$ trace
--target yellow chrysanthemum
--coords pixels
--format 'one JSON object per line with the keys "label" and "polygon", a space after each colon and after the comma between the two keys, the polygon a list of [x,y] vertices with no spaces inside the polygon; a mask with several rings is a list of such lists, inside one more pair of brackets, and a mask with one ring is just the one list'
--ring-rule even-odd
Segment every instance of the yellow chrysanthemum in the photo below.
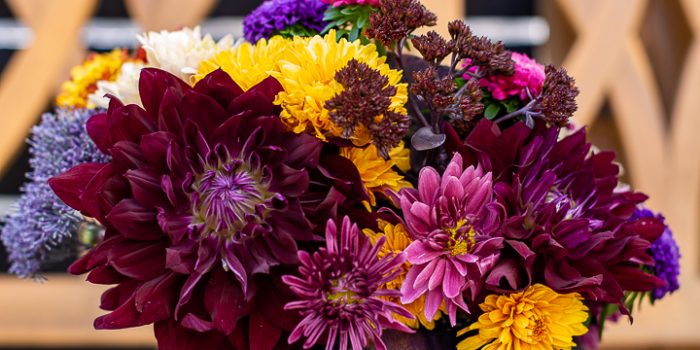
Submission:
{"label": "yellow chrysanthemum", "polygon": [[56,99],[57,105],[61,107],[88,108],[96,107],[88,101],[88,96],[96,90],[98,81],[113,81],[117,79],[121,70],[121,66],[128,58],[128,53],[122,49],[116,49],[108,53],[94,53],[88,56],[86,60],[80,65],[73,67],[70,73],[71,79],[63,83],[59,94]]}
{"label": "yellow chrysanthemum", "polygon": [[[336,72],[342,69],[353,58],[386,76],[390,85],[395,86],[398,90],[391,100],[389,110],[406,115],[405,105],[407,101],[407,84],[401,83],[402,71],[391,69],[386,62],[386,57],[378,54],[375,44],[364,45],[358,40],[350,42],[343,38],[337,41],[335,31],[330,31],[327,35],[308,38],[295,37],[289,49],[279,63],[279,71],[271,71],[270,74],[276,77],[285,89],[279,93],[275,102],[282,107],[281,117],[296,133],[309,132],[323,140],[328,137],[341,135],[341,129],[330,120],[328,111],[324,104],[344,89],[335,79]],[[355,144],[361,146],[369,143],[369,136],[366,131],[358,130],[352,139]]]}
{"label": "yellow chrysanthemum", "polygon": [[397,192],[403,188],[412,187],[411,183],[405,180],[393,167],[398,165],[397,158],[405,167],[405,159],[408,159],[409,150],[404,148],[403,141],[401,144],[393,149],[390,153],[391,158],[387,161],[378,155],[377,149],[374,145],[370,145],[364,148],[348,147],[341,148],[340,155],[352,161],[357,168],[364,185],[370,198],[370,205],[375,207],[376,201],[375,192],[382,194],[385,189],[389,189]]}
{"label": "yellow chrysanthemum", "polygon": [[577,293],[559,294],[548,287],[540,284],[536,284],[521,292],[504,295],[488,295],[480,307],[484,312],[475,323],[459,332],[458,336],[473,330],[479,330],[478,334],[468,338],[458,344],[458,350],[474,350],[478,349],[489,350],[531,350],[570,349],[576,345],[571,338],[587,333],[587,327],[583,324],[588,318],[588,308],[583,304],[581,296]]}
{"label": "yellow chrysanthemum", "polygon": [[279,71],[278,65],[292,41],[276,35],[268,40],[262,39],[255,44],[248,43],[244,43],[233,49],[220,52],[209,59],[202,62],[199,67],[197,73],[194,77],[195,83],[203,78],[208,74],[216,69],[220,68],[230,76],[243,90],[247,90],[256,85],[269,76],[271,71]]}
{"label": "yellow chrysanthemum", "polygon": [[[378,254],[380,258],[390,254],[396,254],[403,251],[411,242],[409,235],[402,224],[393,225],[387,222],[380,220],[379,225],[382,232],[378,233],[368,229],[362,230],[370,239],[373,244],[382,236],[386,237],[385,243]],[[417,329],[421,325],[430,330],[434,329],[434,321],[439,319],[442,315],[441,311],[445,311],[443,305],[436,314],[434,320],[428,320],[424,314],[425,296],[421,296],[420,298],[409,304],[403,305],[409,312],[415,316],[415,319],[408,319],[398,315],[394,315],[395,319],[412,328]],[[409,262],[405,262],[402,268],[401,274],[395,279],[386,284],[385,288],[393,290],[400,290],[402,284],[407,273],[411,266]],[[399,298],[386,298],[390,301],[401,304]]]}

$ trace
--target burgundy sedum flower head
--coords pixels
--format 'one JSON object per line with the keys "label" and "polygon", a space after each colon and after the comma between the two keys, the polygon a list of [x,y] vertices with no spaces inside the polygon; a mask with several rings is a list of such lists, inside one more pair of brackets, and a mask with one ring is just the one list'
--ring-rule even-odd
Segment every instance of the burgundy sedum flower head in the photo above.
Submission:
{"label": "burgundy sedum flower head", "polygon": [[614,162],[614,152],[592,152],[584,129],[558,141],[559,128],[547,128],[541,120],[531,129],[521,122],[503,131],[495,124],[487,120],[482,120],[463,143],[452,134],[448,143],[462,154],[468,164],[476,164],[493,173],[495,197],[506,213],[501,233],[505,240],[505,246],[495,267],[487,276],[485,282],[488,289],[498,292],[519,290],[533,283],[544,283],[560,293],[581,292],[588,300],[621,304],[625,291],[647,291],[664,284],[661,280],[639,269],[642,264],[653,264],[653,260],[647,252],[650,245],[663,231],[663,225],[657,220],[648,218],[629,220],[637,205],[646,200],[646,196],[637,192],[617,190],[619,168]]}
{"label": "burgundy sedum flower head", "polygon": [[399,194],[400,201],[407,228],[414,241],[406,248],[407,260],[412,266],[408,272],[401,290],[403,303],[411,303],[425,293],[426,297],[424,313],[427,319],[431,320],[444,301],[452,325],[455,326],[457,307],[469,312],[464,299],[466,293],[472,299],[476,298],[481,288],[482,274],[487,273],[498,258],[498,252],[502,245],[502,238],[493,236],[499,226],[498,214],[492,203],[493,198],[491,173],[484,174],[480,168],[470,167],[463,169],[462,157],[456,153],[441,177],[432,167],[423,168],[420,172],[417,189],[403,189]]}
{"label": "burgundy sedum flower head", "polygon": [[282,87],[271,77],[244,93],[223,70],[214,71],[192,88],[178,78],[158,69],[143,69],[139,88],[144,107],[125,105],[113,98],[106,113],[94,116],[87,123],[88,132],[101,151],[112,156],[111,162],[82,164],[50,180],[51,187],[66,204],[99,221],[107,228],[104,240],[70,267],[70,273],[89,273],[87,280],[100,284],[118,284],[103,295],[101,307],[112,312],[95,320],[95,328],[122,328],[154,323],[160,348],[173,349],[207,348],[272,349],[284,330],[289,331],[295,323],[293,313],[280,312],[289,292],[281,282],[281,273],[297,264],[297,242],[319,240],[314,231],[318,224],[334,216],[334,210],[348,201],[355,188],[362,186],[357,170],[341,157],[322,155],[322,143],[312,136],[289,132],[280,120],[273,99]]}
{"label": "burgundy sedum flower head", "polygon": [[339,233],[334,221],[329,220],[326,229],[326,247],[318,250],[311,255],[303,250],[298,253],[301,264],[299,271],[301,277],[283,275],[283,279],[302,300],[290,302],[284,308],[288,310],[298,310],[304,318],[290,335],[289,341],[290,345],[304,336],[304,348],[307,349],[320,342],[326,341],[325,349],[348,349],[348,344],[354,350],[362,350],[371,341],[378,350],[385,350],[386,347],[381,338],[383,328],[392,328],[407,332],[413,331],[394,319],[392,313],[411,319],[414,317],[403,307],[385,299],[385,297],[400,297],[400,292],[380,288],[388,282],[396,278],[404,261],[403,253],[378,258],[377,254],[385,242],[382,236],[375,245],[345,216]]}

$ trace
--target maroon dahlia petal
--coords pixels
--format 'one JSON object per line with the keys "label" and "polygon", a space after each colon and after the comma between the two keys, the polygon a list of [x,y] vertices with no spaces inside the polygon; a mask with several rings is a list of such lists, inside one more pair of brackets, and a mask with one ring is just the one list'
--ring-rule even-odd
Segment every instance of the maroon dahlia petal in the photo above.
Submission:
{"label": "maroon dahlia petal", "polygon": [[221,69],[217,69],[203,78],[194,86],[194,90],[199,93],[213,98],[222,106],[227,106],[233,100],[245,92],[232,80],[230,76]]}
{"label": "maroon dahlia petal", "polygon": [[154,240],[164,237],[157,223],[156,218],[157,213],[154,209],[143,206],[132,199],[125,199],[115,206],[106,218],[112,225],[116,229],[121,232],[124,237],[136,240]]}
{"label": "maroon dahlia petal", "polygon": [[75,167],[64,173],[47,180],[55,194],[65,203],[76,210],[83,211],[84,209],[80,198],[87,183],[101,170],[106,166],[106,164],[94,163],[86,163]]}
{"label": "maroon dahlia petal", "polygon": [[105,154],[109,154],[109,150],[113,144],[109,130],[108,123],[108,117],[107,113],[99,113],[101,114],[96,114],[89,119],[86,124],[86,129],[89,135],[101,152]]}

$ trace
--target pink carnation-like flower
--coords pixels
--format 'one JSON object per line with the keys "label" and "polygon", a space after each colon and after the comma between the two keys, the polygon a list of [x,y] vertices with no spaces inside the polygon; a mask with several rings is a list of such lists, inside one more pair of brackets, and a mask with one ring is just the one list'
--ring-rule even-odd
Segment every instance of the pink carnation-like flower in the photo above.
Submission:
{"label": "pink carnation-like flower", "polygon": [[367,5],[376,7],[379,6],[379,0],[323,0],[321,1],[327,4],[330,4],[335,7],[353,5]]}
{"label": "pink carnation-like flower", "polygon": [[[530,100],[530,96],[535,97],[540,94],[545,78],[545,73],[544,66],[538,63],[533,59],[524,54],[513,52],[511,57],[515,63],[515,72],[512,76],[502,75],[495,75],[489,76],[480,80],[480,86],[488,90],[496,100],[504,100],[512,96],[518,96],[522,101],[526,101]],[[469,65],[468,61],[465,65]],[[466,79],[470,78],[465,76]]]}
{"label": "pink carnation-like flower", "polygon": [[482,283],[482,275],[488,273],[497,259],[503,244],[502,238],[493,236],[499,226],[498,216],[494,210],[491,173],[484,174],[480,168],[469,167],[463,171],[462,157],[456,153],[441,177],[435,169],[428,167],[422,169],[419,176],[418,189],[404,189],[399,193],[400,201],[407,228],[414,241],[404,250],[411,265],[402,286],[402,303],[407,304],[426,294],[424,313],[427,319],[432,319],[444,300],[451,323],[455,326],[457,307],[469,312],[464,297],[467,293],[472,299],[479,293]]}

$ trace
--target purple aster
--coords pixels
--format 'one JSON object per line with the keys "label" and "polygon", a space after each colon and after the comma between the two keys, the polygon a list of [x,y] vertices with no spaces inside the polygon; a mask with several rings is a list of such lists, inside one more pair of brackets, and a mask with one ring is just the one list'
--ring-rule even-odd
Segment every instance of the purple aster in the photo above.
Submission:
{"label": "purple aster", "polygon": [[328,6],[319,0],[269,0],[264,2],[244,19],[244,36],[247,41],[252,42],[256,42],[263,38],[269,38],[284,30],[294,26],[312,32],[318,32],[322,31],[326,24],[323,20],[324,14]]}
{"label": "purple aster", "polygon": [[644,218],[654,218],[664,223],[664,231],[658,239],[652,243],[650,250],[655,263],[653,268],[655,275],[666,282],[666,286],[657,288],[652,291],[652,295],[655,300],[663,298],[666,294],[671,293],[680,288],[678,278],[680,271],[680,252],[677,244],[670,229],[665,223],[665,218],[660,214],[654,214],[651,210],[644,208],[638,208],[630,219],[633,220]]}
{"label": "purple aster", "polygon": [[386,240],[382,237],[373,246],[368,237],[360,233],[356,225],[351,223],[350,218],[344,217],[339,233],[334,221],[329,220],[326,227],[326,248],[321,248],[312,255],[304,251],[298,253],[301,264],[299,271],[301,277],[283,275],[283,279],[302,300],[290,302],[284,308],[288,310],[298,310],[304,318],[296,327],[289,337],[290,345],[305,336],[304,348],[308,349],[320,341],[326,341],[326,350],[337,349],[347,349],[349,344],[353,350],[364,349],[371,340],[378,350],[387,349],[381,338],[383,328],[392,328],[408,332],[413,332],[408,328],[392,318],[393,313],[412,319],[412,315],[400,305],[386,300],[387,297],[399,297],[400,293],[395,290],[380,289],[384,285],[397,277],[404,260],[403,254],[388,255],[380,259],[377,254]]}
{"label": "purple aster", "polygon": [[66,110],[60,109],[54,114],[45,114],[40,124],[34,127],[29,141],[31,158],[30,163],[32,171],[26,175],[29,181],[22,189],[23,193],[18,202],[15,210],[6,217],[1,237],[9,252],[9,258],[11,263],[10,272],[23,277],[35,276],[43,266],[49,263],[62,260],[75,253],[75,232],[84,219],[81,215],[63,203],[53,192],[47,183],[48,179],[76,165],[88,162],[105,161],[109,158],[101,153],[89,137],[85,129],[86,121],[97,112],[89,110]]}
{"label": "purple aster", "polygon": [[480,168],[469,167],[463,170],[462,157],[456,153],[441,177],[435,169],[428,167],[422,169],[419,176],[418,189],[405,189],[398,193],[407,228],[414,241],[406,249],[407,259],[412,265],[406,276],[401,290],[403,303],[411,303],[425,293],[426,297],[424,313],[427,319],[432,319],[443,301],[453,326],[456,322],[457,307],[469,312],[463,296],[467,291],[472,300],[477,297],[481,287],[482,274],[488,272],[497,259],[503,240],[492,235],[498,228],[498,216],[494,210],[491,173],[484,174]]}

